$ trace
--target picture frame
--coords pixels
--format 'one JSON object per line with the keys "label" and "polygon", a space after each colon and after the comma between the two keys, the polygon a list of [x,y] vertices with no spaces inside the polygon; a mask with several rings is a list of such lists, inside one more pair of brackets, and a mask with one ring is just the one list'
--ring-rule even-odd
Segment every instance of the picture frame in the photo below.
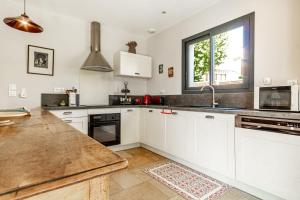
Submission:
{"label": "picture frame", "polygon": [[174,77],[174,67],[169,67],[168,70],[168,77],[170,78]]}
{"label": "picture frame", "polygon": [[162,64],[160,64],[159,67],[159,74],[162,74],[163,73],[163,69],[164,65]]}
{"label": "picture frame", "polygon": [[30,74],[45,75],[50,76],[54,76],[54,49],[30,45],[28,45],[28,52],[27,73]]}

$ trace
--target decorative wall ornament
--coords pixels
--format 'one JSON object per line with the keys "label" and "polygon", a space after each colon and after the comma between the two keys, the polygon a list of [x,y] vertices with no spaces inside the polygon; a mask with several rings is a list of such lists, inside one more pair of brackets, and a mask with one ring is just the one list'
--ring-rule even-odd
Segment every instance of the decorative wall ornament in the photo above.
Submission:
{"label": "decorative wall ornament", "polygon": [[27,73],[30,74],[35,74],[53,76],[54,74],[54,49],[52,49],[41,47],[36,46],[28,45],[28,60]]}
{"label": "decorative wall ornament", "polygon": [[159,66],[159,74],[162,74],[163,72],[163,66],[165,65],[161,64]]}
{"label": "decorative wall ornament", "polygon": [[133,41],[131,41],[126,44],[129,48],[128,52],[131,53],[136,54],[136,52],[137,42]]}
{"label": "decorative wall ornament", "polygon": [[168,70],[168,77],[170,78],[174,77],[174,67],[169,67]]}

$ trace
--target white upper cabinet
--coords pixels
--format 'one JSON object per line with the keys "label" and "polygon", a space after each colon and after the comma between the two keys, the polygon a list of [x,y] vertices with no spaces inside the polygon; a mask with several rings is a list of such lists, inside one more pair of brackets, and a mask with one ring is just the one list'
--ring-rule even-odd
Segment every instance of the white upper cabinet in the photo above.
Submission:
{"label": "white upper cabinet", "polygon": [[120,51],[122,52],[117,53],[114,58],[114,63],[115,75],[123,76],[127,76],[145,78],[152,78],[152,58],[148,56],[141,55],[124,52]]}

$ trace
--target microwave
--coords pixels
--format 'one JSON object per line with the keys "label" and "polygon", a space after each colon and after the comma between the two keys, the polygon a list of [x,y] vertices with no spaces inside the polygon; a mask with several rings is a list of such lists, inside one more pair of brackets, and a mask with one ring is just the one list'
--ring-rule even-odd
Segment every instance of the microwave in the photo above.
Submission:
{"label": "microwave", "polygon": [[290,86],[268,86],[256,87],[255,89],[255,93],[254,108],[257,109],[261,110],[288,111],[299,111],[299,86],[297,85],[294,85]]}

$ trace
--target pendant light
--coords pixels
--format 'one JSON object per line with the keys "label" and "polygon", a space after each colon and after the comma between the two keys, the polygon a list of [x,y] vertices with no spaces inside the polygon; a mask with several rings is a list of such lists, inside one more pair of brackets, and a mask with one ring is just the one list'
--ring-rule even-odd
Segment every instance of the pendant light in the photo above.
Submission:
{"label": "pendant light", "polygon": [[24,0],[24,13],[17,17],[10,17],[3,19],[4,23],[11,27],[21,31],[33,33],[39,33],[43,32],[43,28],[37,24],[32,21],[26,14],[26,0]]}

